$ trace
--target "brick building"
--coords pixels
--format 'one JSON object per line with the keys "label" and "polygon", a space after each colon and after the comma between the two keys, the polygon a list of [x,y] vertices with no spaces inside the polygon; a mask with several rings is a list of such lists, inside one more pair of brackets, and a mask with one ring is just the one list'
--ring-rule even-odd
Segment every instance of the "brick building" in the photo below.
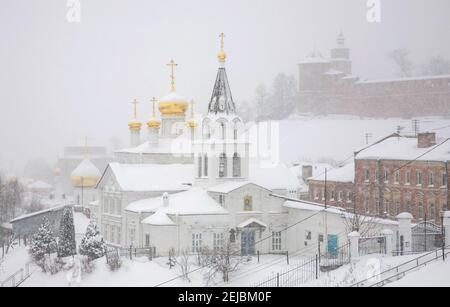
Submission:
{"label": "brick building", "polygon": [[401,212],[410,212],[416,220],[426,219],[440,222],[440,211],[448,209],[449,197],[449,189],[448,182],[450,154],[450,141],[437,146],[435,133],[419,133],[417,137],[402,137],[394,134],[371,145],[355,154],[355,184],[354,189],[355,197],[354,201],[358,211],[380,216],[394,217]]}
{"label": "brick building", "polygon": [[326,189],[324,175],[314,179],[309,180],[309,200],[327,204],[352,210],[356,209],[360,213],[383,217],[392,218],[402,212],[410,212],[417,221],[426,219],[440,224],[440,211],[449,209],[449,184],[447,179],[450,173],[450,141],[441,140],[437,144],[435,133],[419,133],[417,137],[407,137],[393,134],[356,152],[354,162],[340,168],[330,170],[327,174]]}
{"label": "brick building", "polygon": [[336,47],[331,50],[329,59],[324,57],[316,49],[299,63],[299,103],[298,108],[300,112],[311,112],[323,114],[348,114],[360,116],[381,117],[397,117],[408,118],[416,116],[437,115],[450,115],[450,75],[425,76],[406,78],[375,80],[362,80],[356,76],[352,75],[352,63],[350,57],[350,49],[346,46],[344,37],[341,32],[337,39]]}
{"label": "brick building", "polygon": [[353,162],[338,168],[334,168],[326,171],[326,185],[325,182],[325,172],[323,172],[316,177],[309,179],[309,200],[322,204],[326,204],[331,206],[344,208],[348,210],[353,210],[353,196],[354,164]]}

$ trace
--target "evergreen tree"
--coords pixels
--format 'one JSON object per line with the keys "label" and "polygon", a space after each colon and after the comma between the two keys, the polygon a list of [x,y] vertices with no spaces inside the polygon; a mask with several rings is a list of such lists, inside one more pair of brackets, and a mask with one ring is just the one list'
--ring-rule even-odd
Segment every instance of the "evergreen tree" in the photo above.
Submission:
{"label": "evergreen tree", "polygon": [[85,234],[83,238],[79,247],[79,253],[88,257],[89,261],[102,257],[104,254],[105,247],[105,243],[101,235],[95,222],[91,221],[88,226]]}
{"label": "evergreen tree", "polygon": [[62,257],[73,256],[76,252],[75,230],[74,225],[72,209],[73,208],[67,207],[64,210],[62,218],[60,224],[59,238],[58,245],[58,257]]}
{"label": "evergreen tree", "polygon": [[30,252],[34,260],[39,263],[43,261],[46,254],[51,255],[49,254],[53,253],[57,251],[57,243],[53,233],[51,229],[50,224],[46,217],[38,230],[33,236],[31,241]]}

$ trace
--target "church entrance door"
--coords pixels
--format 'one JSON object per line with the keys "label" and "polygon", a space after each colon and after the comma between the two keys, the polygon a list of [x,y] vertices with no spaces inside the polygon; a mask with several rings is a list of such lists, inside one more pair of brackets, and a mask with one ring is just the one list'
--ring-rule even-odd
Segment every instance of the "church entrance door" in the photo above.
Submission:
{"label": "church entrance door", "polygon": [[255,230],[250,228],[244,228],[241,233],[241,254],[244,255],[254,255],[255,253]]}

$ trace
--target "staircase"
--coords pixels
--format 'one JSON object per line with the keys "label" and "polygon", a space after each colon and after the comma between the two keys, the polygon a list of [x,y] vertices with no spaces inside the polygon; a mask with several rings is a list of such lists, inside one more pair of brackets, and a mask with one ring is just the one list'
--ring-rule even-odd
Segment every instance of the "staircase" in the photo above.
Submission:
{"label": "staircase", "polygon": [[450,254],[450,251],[447,246],[446,248],[440,248],[427,253],[421,255],[411,260],[405,262],[397,266],[391,268],[371,277],[354,284],[350,287],[380,287],[392,282],[393,282],[402,278],[407,274],[420,269],[420,268],[440,259],[446,259],[448,254]]}

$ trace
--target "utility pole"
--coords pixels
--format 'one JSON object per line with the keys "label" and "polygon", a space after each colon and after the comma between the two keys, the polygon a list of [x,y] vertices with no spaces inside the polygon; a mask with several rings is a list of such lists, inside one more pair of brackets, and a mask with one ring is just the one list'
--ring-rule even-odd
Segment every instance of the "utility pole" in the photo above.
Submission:
{"label": "utility pole", "polygon": [[325,209],[324,216],[324,226],[325,230],[324,237],[324,242],[326,242],[326,246],[325,248],[327,252],[328,250],[328,237],[327,218],[327,168],[325,168],[325,177],[324,196],[324,205]]}
{"label": "utility pole", "polygon": [[372,133],[365,133],[366,146],[367,145],[369,144],[369,138],[373,137]]}
{"label": "utility pole", "polygon": [[416,138],[420,130],[420,120],[416,119],[413,119],[412,122],[412,128],[414,132],[414,136],[415,134]]}

